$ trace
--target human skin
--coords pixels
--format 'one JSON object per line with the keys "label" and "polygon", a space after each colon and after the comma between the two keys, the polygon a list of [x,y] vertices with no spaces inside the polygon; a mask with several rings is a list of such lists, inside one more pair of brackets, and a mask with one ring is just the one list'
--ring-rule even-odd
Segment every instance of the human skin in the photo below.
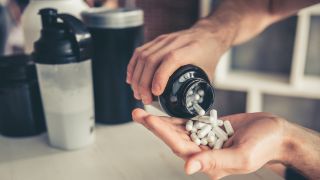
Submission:
{"label": "human skin", "polygon": [[189,29],[169,34],[162,35],[151,41],[136,49],[127,67],[127,83],[131,84],[136,99],[142,100],[144,104],[150,104],[152,101],[152,95],[158,96],[162,94],[169,78],[175,70],[184,65],[191,64],[201,67],[209,75],[214,74],[215,68],[220,58],[231,46],[240,44],[254,37],[271,24],[289,16],[295,13],[300,9],[319,2],[319,0],[223,0],[217,10],[207,18],[200,19],[196,24]]}
{"label": "human skin", "polygon": [[221,117],[221,119],[230,121],[235,131],[234,135],[225,142],[223,149],[219,150],[212,150],[205,146],[198,146],[190,140],[189,135],[185,128],[186,119],[153,116],[141,109],[135,109],[132,113],[133,120],[142,124],[167,144],[175,154],[185,160],[185,170],[188,175],[198,172],[202,172],[208,175],[212,180],[219,179],[226,176],[236,174],[247,174],[255,171],[267,164],[280,163],[294,168],[310,179],[320,179],[320,134],[311,130],[301,127],[286,120],[268,113],[245,113]]}

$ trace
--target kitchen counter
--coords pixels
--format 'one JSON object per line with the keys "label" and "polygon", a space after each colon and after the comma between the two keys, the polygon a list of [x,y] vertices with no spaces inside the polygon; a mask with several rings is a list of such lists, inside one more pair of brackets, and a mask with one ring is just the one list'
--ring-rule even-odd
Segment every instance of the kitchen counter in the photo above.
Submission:
{"label": "kitchen counter", "polygon": [[[140,125],[133,123],[126,123],[128,124],[113,126],[97,125],[96,130],[96,139],[94,144],[83,149],[74,151],[64,151],[52,148],[48,145],[47,134],[28,138],[7,138],[0,136],[0,179],[3,180],[202,180],[209,179],[203,174],[199,174],[191,176],[184,175],[183,166],[183,161],[176,157],[166,145],[145,128]],[[228,180],[270,180],[283,180],[268,169],[262,169],[257,172],[247,175],[233,176],[224,179]]]}

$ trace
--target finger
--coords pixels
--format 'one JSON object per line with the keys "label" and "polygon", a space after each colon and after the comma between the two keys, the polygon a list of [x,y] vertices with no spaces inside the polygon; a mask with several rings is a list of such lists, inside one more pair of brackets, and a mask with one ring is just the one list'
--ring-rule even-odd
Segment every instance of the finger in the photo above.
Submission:
{"label": "finger", "polygon": [[160,59],[149,58],[146,62],[142,73],[140,77],[138,90],[141,98],[144,104],[148,104],[152,103],[152,98],[151,85],[152,79],[154,75],[155,71],[159,64]]}
{"label": "finger", "polygon": [[170,77],[174,72],[176,70],[183,65],[187,64],[188,62],[185,55],[186,53],[187,55],[190,50],[188,45],[186,46],[176,50],[172,51],[165,56],[158,69],[157,69],[153,78],[152,85],[152,93],[157,96],[161,95],[163,92]]}
{"label": "finger", "polygon": [[186,161],[185,168],[186,173],[189,175],[193,174],[197,172],[203,172],[213,174],[217,177],[221,178],[222,175],[225,175],[225,170],[232,168],[234,163],[238,163],[238,159],[236,153],[233,149],[230,148],[228,149],[215,150],[205,151],[197,154],[193,156]]}
{"label": "finger", "polygon": [[145,59],[145,65],[139,84],[139,92],[144,104],[150,104],[152,101],[152,90],[151,92],[152,84],[152,80],[154,76],[155,72],[164,56],[170,52],[171,51],[181,47],[185,45],[186,41],[176,40],[172,40],[175,38],[167,38],[155,44],[146,50],[145,52],[147,59]]}
{"label": "finger", "polygon": [[132,117],[135,122],[140,123],[142,124],[144,120],[148,115],[149,117],[149,114],[145,111],[143,109],[137,108],[133,110],[132,113]]}
{"label": "finger", "polygon": [[127,80],[126,78],[127,83],[131,84],[132,79],[135,67],[137,63],[138,57],[140,56],[141,52],[153,45],[153,44],[157,42],[158,41],[151,41],[147,43],[140,47],[136,48],[133,54],[133,55],[130,60],[127,67]]}
{"label": "finger", "polygon": [[134,97],[139,100],[141,99],[141,97],[139,93],[139,80],[142,74],[144,67],[144,62],[140,60],[137,63],[136,67],[135,68],[133,76],[131,81],[131,85],[134,93]]}

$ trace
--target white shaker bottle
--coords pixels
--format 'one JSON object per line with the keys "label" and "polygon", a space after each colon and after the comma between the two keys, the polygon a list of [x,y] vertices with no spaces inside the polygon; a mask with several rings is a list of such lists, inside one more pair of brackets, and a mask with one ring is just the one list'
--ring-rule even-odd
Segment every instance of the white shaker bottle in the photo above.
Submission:
{"label": "white shaker bottle", "polygon": [[93,89],[91,63],[91,38],[90,34],[82,23],[76,18],[67,14],[57,14],[57,10],[48,8],[40,10],[40,14],[42,19],[42,27],[40,39],[34,45],[34,54],[39,82],[41,95],[43,103],[47,126],[50,144],[54,147],[69,150],[82,148],[92,143],[94,138],[93,129],[94,131],[94,114]]}

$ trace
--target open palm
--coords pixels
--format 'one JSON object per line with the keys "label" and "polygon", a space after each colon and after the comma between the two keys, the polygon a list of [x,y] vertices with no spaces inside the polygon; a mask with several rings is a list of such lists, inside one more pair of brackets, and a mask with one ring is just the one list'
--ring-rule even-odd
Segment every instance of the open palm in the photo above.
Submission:
{"label": "open palm", "polygon": [[224,145],[224,148],[220,150],[211,150],[205,146],[198,146],[190,140],[188,133],[185,129],[185,125],[186,119],[153,116],[141,109],[135,109],[132,114],[135,121],[142,124],[146,127],[166,143],[176,155],[182,158],[186,161],[185,168],[187,174],[192,174],[199,171],[206,173],[211,179],[219,179],[222,177],[232,174],[240,174],[254,172],[266,164],[275,160],[278,161],[281,156],[283,120],[268,113],[247,113],[239,114],[223,117],[220,119],[228,119],[231,123],[235,131],[234,135],[227,140]]}

